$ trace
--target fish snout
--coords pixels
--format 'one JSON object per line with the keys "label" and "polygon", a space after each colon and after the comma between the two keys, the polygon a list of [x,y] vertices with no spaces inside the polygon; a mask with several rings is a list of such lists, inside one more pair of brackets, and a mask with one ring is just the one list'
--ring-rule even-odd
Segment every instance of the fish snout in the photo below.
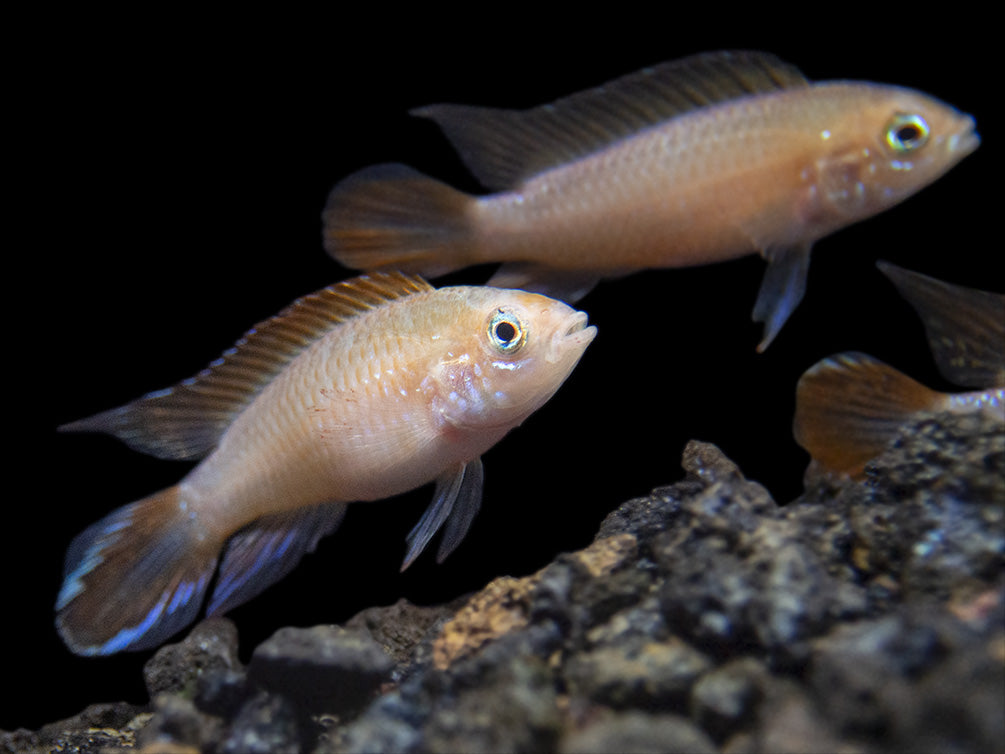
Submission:
{"label": "fish snout", "polygon": [[597,330],[595,326],[588,326],[588,314],[577,310],[564,319],[555,330],[547,356],[548,363],[556,363],[562,360],[571,351],[575,351],[577,359],[596,335]]}
{"label": "fish snout", "polygon": [[974,118],[967,114],[959,114],[959,126],[949,138],[947,144],[947,148],[949,152],[962,158],[976,149],[980,143],[980,137],[976,130],[976,123]]}

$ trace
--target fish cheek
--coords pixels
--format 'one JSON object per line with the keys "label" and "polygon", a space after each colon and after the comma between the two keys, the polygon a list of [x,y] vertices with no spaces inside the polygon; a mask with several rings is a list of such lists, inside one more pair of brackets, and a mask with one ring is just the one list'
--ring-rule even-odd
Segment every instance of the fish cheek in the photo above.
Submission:
{"label": "fish cheek", "polygon": [[867,147],[851,147],[828,154],[817,160],[812,167],[805,169],[803,177],[807,188],[801,213],[805,223],[820,226],[824,233],[877,212],[879,207],[872,207],[872,188],[876,181],[877,161],[874,150]]}
{"label": "fish cheek", "polygon": [[434,410],[448,425],[455,428],[476,426],[490,421],[495,408],[491,383],[480,362],[470,354],[464,353],[457,357],[442,361],[434,371],[433,384],[427,383],[426,388],[429,392]]}

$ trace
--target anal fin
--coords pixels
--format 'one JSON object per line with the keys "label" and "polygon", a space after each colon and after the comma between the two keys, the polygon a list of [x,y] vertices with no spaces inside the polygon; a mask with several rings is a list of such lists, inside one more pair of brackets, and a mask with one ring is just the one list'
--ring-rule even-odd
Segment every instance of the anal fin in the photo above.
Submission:
{"label": "anal fin", "polygon": [[259,518],[232,536],[227,543],[218,578],[207,609],[209,615],[224,613],[249,600],[293,570],[305,554],[313,551],[321,538],[335,531],[343,519],[347,505],[343,503],[328,503]]}

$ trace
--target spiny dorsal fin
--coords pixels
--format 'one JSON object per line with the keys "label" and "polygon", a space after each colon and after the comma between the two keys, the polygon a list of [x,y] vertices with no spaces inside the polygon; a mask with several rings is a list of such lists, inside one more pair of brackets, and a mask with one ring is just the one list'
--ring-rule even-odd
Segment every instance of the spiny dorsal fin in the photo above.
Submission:
{"label": "spiny dorsal fin", "polygon": [[924,324],[928,340],[939,370],[946,379],[964,387],[983,388],[1005,385],[1005,295],[954,285],[881,261],[876,264],[894,284],[902,296],[914,307]]}
{"label": "spiny dorsal fin", "polygon": [[866,463],[879,455],[894,438],[899,428],[915,413],[936,408],[945,396],[924,386],[890,366],[863,353],[847,352],[820,361],[804,373],[797,386],[794,434],[797,441],[819,463],[831,471],[847,474],[853,478],[861,477]]}
{"label": "spiny dorsal fin", "polygon": [[60,427],[64,431],[95,431],[113,434],[133,449],[162,458],[185,460],[201,458],[211,450],[238,413],[306,347],[337,325],[389,301],[433,288],[424,279],[395,272],[378,272],[340,282],[297,300],[279,314],[256,325],[218,359],[196,375],[171,388],[150,393],[131,403]]}
{"label": "spiny dorsal fin", "polygon": [[449,104],[432,105],[413,110],[411,114],[433,119],[444,131],[466,164],[483,185],[494,191],[513,187],[522,180],[555,166],[574,160],[637,132],[693,110],[747,95],[809,85],[799,70],[768,53],[751,51],[722,51],[695,55],[644,69],[596,87],[528,110],[518,111]]}

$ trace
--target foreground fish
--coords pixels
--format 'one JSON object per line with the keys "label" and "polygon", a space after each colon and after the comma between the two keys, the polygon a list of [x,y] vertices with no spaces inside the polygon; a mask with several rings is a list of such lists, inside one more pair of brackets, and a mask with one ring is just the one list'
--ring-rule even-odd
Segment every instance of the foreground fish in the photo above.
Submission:
{"label": "foreground fish", "polygon": [[1005,295],[955,286],[882,262],[880,266],[922,318],[937,365],[945,378],[962,386],[986,388],[980,390],[951,394],[934,391],[878,360],[862,353],[845,353],[822,360],[805,373],[798,383],[794,432],[797,440],[811,455],[814,462],[828,470],[861,479],[865,465],[883,451],[912,416],[922,411],[965,413],[986,410],[1001,420],[1005,432]]}
{"label": "foreground fish", "polygon": [[482,454],[549,399],[571,372],[595,335],[583,314],[562,303],[526,292],[472,287],[434,289],[418,277],[379,273],[335,285],[302,299],[275,318],[259,325],[204,372],[172,389],[151,394],[125,406],[67,425],[63,429],[111,432],[136,449],[166,458],[206,458],[176,486],[115,511],[79,535],[68,550],[65,579],[56,605],[58,630],[73,652],[98,655],[157,646],[197,617],[210,581],[220,567],[206,612],[219,614],[246,601],[289,572],[306,552],[338,526],[349,502],[379,500],[436,481],[434,500],[410,536],[404,568],[415,559],[438,529],[446,527],[438,553],[441,561],[461,542],[481,503]]}
{"label": "foreground fish", "polygon": [[979,145],[972,118],[919,92],[868,83],[826,82],[811,85],[797,69],[764,52],[716,52],[667,63],[525,112],[452,105],[434,105],[413,111],[440,124],[480,183],[500,193],[474,198],[399,164],[374,166],[351,176],[332,190],[324,215],[326,248],[349,268],[374,269],[389,265],[433,276],[478,263],[504,262],[489,284],[537,291],[574,302],[600,280],[646,268],[700,265],[760,252],[769,263],[754,310],[754,319],[766,324],[759,350],[766,348],[803,296],[812,243],[833,231],[883,211],[935,180]]}

